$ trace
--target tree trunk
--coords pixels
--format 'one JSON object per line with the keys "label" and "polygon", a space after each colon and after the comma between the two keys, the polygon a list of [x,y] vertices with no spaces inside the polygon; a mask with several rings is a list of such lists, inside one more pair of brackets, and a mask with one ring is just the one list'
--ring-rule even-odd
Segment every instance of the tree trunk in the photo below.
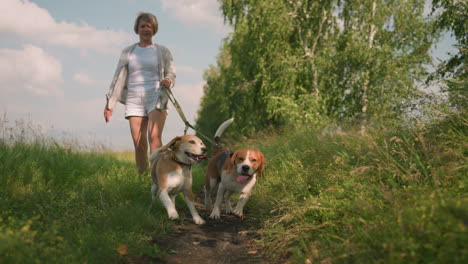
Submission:
{"label": "tree trunk", "polygon": [[318,79],[318,73],[317,68],[315,65],[315,53],[317,45],[322,33],[323,25],[325,22],[327,18],[327,12],[325,9],[322,14],[322,18],[319,25],[319,29],[313,43],[312,48],[311,54],[312,54],[311,58],[311,62],[313,73],[313,89],[315,92],[315,100],[317,104],[319,102],[319,98],[320,92],[319,94]]}
{"label": "tree trunk", "polygon": [[[371,67],[368,67],[368,71],[366,74],[365,79],[363,83],[362,92],[361,105],[362,103],[361,116],[361,134],[366,134],[367,118],[367,114],[368,102],[367,93],[369,82],[370,75],[369,68]],[[373,43],[376,32],[376,27],[373,23],[373,22],[375,15],[377,3],[373,0],[372,5],[369,34],[368,43],[369,49],[370,51],[373,47]],[[370,66],[368,61],[368,66]]]}

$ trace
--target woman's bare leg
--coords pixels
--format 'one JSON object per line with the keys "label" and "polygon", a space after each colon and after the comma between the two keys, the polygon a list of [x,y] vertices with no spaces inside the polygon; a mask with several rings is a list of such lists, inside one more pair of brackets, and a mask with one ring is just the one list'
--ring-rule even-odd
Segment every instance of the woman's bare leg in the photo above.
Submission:
{"label": "woman's bare leg", "polygon": [[148,114],[148,132],[150,149],[150,153],[152,153],[158,148],[162,146],[162,134],[167,115],[167,112],[162,112],[156,109],[155,109]]}
{"label": "woman's bare leg", "polygon": [[144,173],[148,167],[148,140],[147,136],[148,124],[148,118],[146,117],[133,116],[129,118],[130,128],[135,150],[135,158],[137,167],[140,174]]}

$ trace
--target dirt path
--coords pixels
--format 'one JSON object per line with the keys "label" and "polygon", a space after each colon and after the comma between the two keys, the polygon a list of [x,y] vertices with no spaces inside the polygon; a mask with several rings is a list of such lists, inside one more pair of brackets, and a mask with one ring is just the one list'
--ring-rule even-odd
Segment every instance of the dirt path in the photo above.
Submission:
{"label": "dirt path", "polygon": [[196,204],[197,210],[207,223],[201,226],[193,224],[190,214],[188,210],[184,220],[176,221],[173,223],[172,230],[167,234],[155,238],[153,242],[163,251],[168,253],[162,258],[143,261],[140,259],[139,263],[190,264],[260,264],[269,263],[266,259],[262,257],[252,241],[254,239],[258,237],[255,231],[249,228],[246,221],[235,216],[222,214],[220,220],[213,220],[208,218],[209,214],[201,204]]}

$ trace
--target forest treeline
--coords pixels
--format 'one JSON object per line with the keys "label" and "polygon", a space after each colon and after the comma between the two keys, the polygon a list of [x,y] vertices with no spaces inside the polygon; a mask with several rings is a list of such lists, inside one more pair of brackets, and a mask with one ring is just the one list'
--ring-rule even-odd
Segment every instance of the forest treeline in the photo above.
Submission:
{"label": "forest treeline", "polygon": [[[462,108],[466,98],[467,2],[454,0],[433,0],[429,8],[425,0],[229,0],[219,0],[226,23],[232,26],[233,32],[224,40],[216,64],[206,70],[204,76],[206,83],[196,125],[199,130],[212,134],[220,123],[231,117],[237,118],[233,130],[248,136],[267,127],[277,128],[290,124],[317,125],[326,120],[359,124],[363,130],[374,122],[394,122],[408,115],[421,112],[420,106],[427,102],[433,107],[436,100],[423,90],[436,84],[445,94],[445,105],[453,109]],[[443,34],[452,34],[456,40],[457,53],[444,62],[436,62],[429,53]]]}

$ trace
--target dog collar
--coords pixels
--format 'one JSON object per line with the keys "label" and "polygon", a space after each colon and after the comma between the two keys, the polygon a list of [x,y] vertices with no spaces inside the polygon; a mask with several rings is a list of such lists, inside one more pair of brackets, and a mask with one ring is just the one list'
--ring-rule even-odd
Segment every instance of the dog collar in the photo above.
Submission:
{"label": "dog collar", "polygon": [[171,158],[173,159],[173,161],[179,164],[185,166],[190,167],[193,165],[191,164],[184,163],[180,161],[175,157]]}

